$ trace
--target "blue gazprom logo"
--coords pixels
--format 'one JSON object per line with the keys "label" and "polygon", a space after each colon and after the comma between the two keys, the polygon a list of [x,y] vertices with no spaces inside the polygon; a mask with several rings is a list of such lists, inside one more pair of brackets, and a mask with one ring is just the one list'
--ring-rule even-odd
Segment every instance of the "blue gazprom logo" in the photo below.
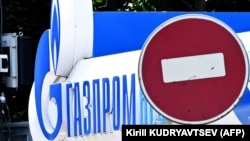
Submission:
{"label": "blue gazprom logo", "polygon": [[37,54],[35,64],[36,64],[35,67],[35,98],[37,115],[39,124],[42,131],[44,135],[47,139],[52,140],[57,136],[61,127],[62,121],[62,112],[60,108],[61,107],[61,97],[52,94],[56,94],[61,91],[60,87],[56,87],[55,87],[53,91],[50,91],[50,99],[53,98],[56,102],[58,106],[58,111],[57,115],[58,115],[56,126],[54,127],[53,132],[47,130],[50,128],[53,128],[51,127],[46,127],[49,126],[45,124],[45,119],[49,117],[45,117],[43,111],[44,103],[42,103],[42,94],[43,96],[42,89],[44,80],[46,75],[49,71],[50,70],[49,65],[49,45],[48,39],[49,35],[48,31],[45,31],[40,39],[37,51]]}
{"label": "blue gazprom logo", "polygon": [[[67,129],[68,137],[74,136],[87,135],[93,133],[98,133],[107,132],[110,130],[120,130],[122,124],[136,124],[136,117],[138,116],[136,113],[136,106],[141,105],[139,112],[141,116],[139,123],[144,124],[154,124],[154,119],[153,114],[155,114],[158,121],[165,122],[166,120],[152,109],[141,92],[140,93],[140,102],[136,105],[135,78],[135,74],[131,74],[131,82],[127,83],[127,74],[124,74],[121,79],[120,76],[116,76],[111,80],[108,78],[104,78],[86,81],[70,83],[64,83],[50,84],[50,89],[48,95],[49,99],[53,99],[57,106],[57,117],[55,127],[52,127],[46,114],[44,108],[46,103],[41,99],[45,94],[42,89],[46,75],[50,70],[50,55],[49,51],[51,51],[53,66],[55,73],[57,69],[58,60],[60,48],[60,17],[58,1],[54,0],[52,6],[51,25],[51,29],[44,32],[40,39],[37,51],[35,71],[35,98],[38,121],[42,132],[48,140],[55,140],[60,133],[63,123],[63,109],[67,118]],[[112,111],[112,125],[109,125],[106,121],[108,117],[105,115]],[[87,105],[82,107],[81,97],[87,97]],[[62,91],[66,93],[67,101],[62,100]],[[81,111],[87,111],[88,116],[81,117]],[[101,82],[105,88],[101,90],[100,88]],[[105,96],[101,102],[100,96],[105,94]],[[62,108],[63,103],[66,103],[66,109]],[[128,90],[127,84],[131,85],[131,90]],[[80,87],[83,87],[84,91],[80,92]],[[95,99],[92,104],[90,98]],[[92,109],[89,105],[93,105],[93,110],[89,110]],[[124,90],[121,95],[120,89]],[[71,97],[72,93],[72,88],[74,97]],[[69,102],[72,98],[74,102]],[[111,126],[112,129],[107,128]],[[73,109],[69,108],[73,106]],[[129,98],[128,93],[131,97]]]}
{"label": "blue gazprom logo", "polygon": [[[43,96],[42,89],[43,83],[46,75],[50,70],[50,60],[49,47],[51,47],[53,64],[54,69],[56,72],[58,58],[58,54],[60,45],[60,28],[59,11],[58,0],[53,0],[52,6],[51,25],[51,35],[49,39],[49,32],[50,31],[46,30],[41,37],[38,45],[36,59],[35,64],[35,98],[37,115],[39,124],[42,131],[44,135],[47,139],[52,140],[56,138],[57,137],[61,127],[62,123],[62,111],[61,107],[62,103],[61,97],[56,94],[61,91],[60,85],[58,85],[54,86],[54,88],[50,90],[50,99],[54,99],[58,107],[57,120],[56,126],[55,127],[49,126],[44,122],[49,120],[48,117],[44,116],[43,108],[44,103],[42,103],[42,94]],[[48,44],[51,43],[50,45]],[[52,132],[50,131],[53,130]]]}
{"label": "blue gazprom logo", "polygon": [[54,1],[52,6],[51,23],[51,28],[50,26],[51,30],[50,29],[51,33],[51,37],[50,41],[51,39],[50,45],[52,53],[53,66],[56,73],[57,67],[59,54],[60,44],[60,17],[59,10],[58,1],[55,2]]}
{"label": "blue gazprom logo", "polygon": [[[66,110],[68,132],[68,136],[87,135],[91,133],[97,133],[106,132],[108,128],[108,123],[102,122],[107,120],[104,115],[112,111],[112,125],[113,130],[120,130],[121,124],[155,124],[156,119],[162,123],[166,123],[166,119],[162,116],[155,112],[153,108],[149,105],[141,90],[139,93],[139,98],[138,100],[135,95],[139,92],[135,92],[136,82],[135,80],[136,74],[130,74],[132,75],[125,74],[122,76],[115,76],[111,79],[107,77],[99,78],[92,80],[83,80],[82,82],[51,84],[49,94],[49,99],[53,98],[57,106],[57,119],[55,127],[48,127],[43,111],[44,103],[42,103],[42,99],[43,95],[42,90],[44,80],[46,75],[50,70],[50,57],[49,50],[51,46],[53,65],[54,69],[56,72],[60,47],[60,15],[59,11],[58,0],[53,0],[51,22],[50,37],[48,30],[44,32],[39,41],[35,65],[35,98],[38,121],[43,134],[49,140],[54,140],[58,135],[62,126],[63,120],[63,110]],[[234,110],[235,114],[242,124],[250,124],[249,115],[249,104],[250,94],[247,88],[242,99]],[[87,104],[81,107],[80,97],[87,97]],[[66,93],[67,100],[62,102],[62,91]],[[73,104],[70,102],[71,90],[74,90]],[[81,114],[82,110],[86,110],[89,116],[82,117]],[[106,96],[102,100],[102,106],[99,97],[102,95]],[[63,103],[67,103],[67,109],[62,108]],[[135,121],[137,116],[140,116],[139,123]],[[91,103],[90,97],[96,100]],[[137,106],[140,107],[139,111],[135,111]],[[131,78],[131,81],[127,83],[127,78]],[[100,85],[107,86],[101,89]],[[128,98],[128,94],[132,95],[133,97]],[[93,110],[89,107],[92,103]],[[120,93],[119,89],[123,89],[122,93]],[[130,90],[127,88],[130,83]],[[81,86],[83,91],[79,91]],[[241,112],[243,108],[245,111]],[[62,87],[63,85],[67,87]]]}

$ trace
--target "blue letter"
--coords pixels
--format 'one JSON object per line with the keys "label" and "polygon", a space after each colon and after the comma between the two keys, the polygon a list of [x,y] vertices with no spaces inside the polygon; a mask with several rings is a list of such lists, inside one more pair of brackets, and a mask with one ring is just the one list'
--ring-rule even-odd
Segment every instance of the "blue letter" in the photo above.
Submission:
{"label": "blue letter", "polygon": [[115,130],[119,130],[120,128],[120,81],[118,76],[115,76],[113,79],[112,83],[113,89],[113,111],[112,109],[113,115],[113,129]]}
{"label": "blue letter", "polygon": [[[127,83],[126,75],[123,75],[123,124],[131,124],[131,118],[132,120],[132,124],[135,124],[136,123],[135,110],[136,109],[135,102],[135,74],[132,74],[131,77],[131,85],[130,96],[130,100],[128,100],[129,94],[128,96]],[[130,104],[130,105],[128,104],[129,102]]]}
{"label": "blue letter", "polygon": [[103,89],[103,132],[106,132],[106,125],[107,121],[106,120],[107,114],[110,110],[110,83],[108,78],[104,78],[102,79],[103,83],[102,85]]}
{"label": "blue letter", "polygon": [[100,88],[99,79],[95,79],[97,80],[93,80],[93,109],[94,125],[94,133],[98,133],[96,132],[100,133],[101,131],[101,126],[100,111]]}
{"label": "blue letter", "polygon": [[81,105],[80,105],[81,103],[79,87],[79,83],[75,83],[74,86],[74,135],[77,136],[77,132],[79,128],[79,134],[82,135],[82,128],[81,113]]}
{"label": "blue letter", "polygon": [[73,84],[69,83],[67,85],[66,83],[66,88],[67,102],[67,118],[68,132],[68,136],[71,137],[71,121],[70,123],[71,115],[70,117],[71,113],[70,107],[71,105],[69,104],[71,104],[70,100],[71,96],[70,90],[72,90],[72,85]]}
{"label": "blue letter", "polygon": [[87,111],[87,115],[89,116],[85,116],[84,114],[84,134],[88,135],[89,133],[90,135],[91,127],[91,113],[89,108],[90,102],[90,83],[88,81],[84,81],[83,84],[83,96],[86,97],[87,97],[87,104],[84,106]]}

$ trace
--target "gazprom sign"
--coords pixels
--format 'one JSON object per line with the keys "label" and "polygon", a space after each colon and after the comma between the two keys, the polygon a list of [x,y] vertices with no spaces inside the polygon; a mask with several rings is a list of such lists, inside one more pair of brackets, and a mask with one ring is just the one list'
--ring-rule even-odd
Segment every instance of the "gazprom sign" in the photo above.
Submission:
{"label": "gazprom sign", "polygon": [[[51,9],[51,20],[50,27],[42,34],[38,45],[35,64],[35,80],[30,94],[29,109],[29,120],[30,130],[33,140],[61,140],[70,141],[77,140],[100,141],[106,140],[111,141],[121,140],[121,125],[126,124],[174,124],[153,109],[144,96],[140,87],[138,77],[138,63],[142,47],[145,41],[152,31],[165,21],[171,18],[179,15],[186,14],[185,12],[102,12],[92,12],[92,0],[52,0]],[[207,12],[198,14],[205,14],[220,19],[230,26],[239,35],[248,51],[250,47],[248,41],[248,32],[250,29],[249,19],[250,13],[211,13]],[[250,95],[247,87],[241,100],[233,110],[226,116],[213,123],[218,124],[249,124],[250,108]]]}

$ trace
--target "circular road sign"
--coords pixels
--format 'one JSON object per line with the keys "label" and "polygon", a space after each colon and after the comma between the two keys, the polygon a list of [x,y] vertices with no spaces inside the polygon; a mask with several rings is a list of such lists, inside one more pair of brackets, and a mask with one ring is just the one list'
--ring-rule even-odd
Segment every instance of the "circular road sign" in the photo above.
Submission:
{"label": "circular road sign", "polygon": [[248,58],[244,47],[237,35],[227,24],[211,16],[200,14],[185,14],[173,18],[166,21],[153,31],[146,41],[142,49],[139,61],[139,82],[145,96],[153,108],[168,119],[181,124],[207,124],[221,118],[231,111],[239,101],[246,88],[248,80]]}

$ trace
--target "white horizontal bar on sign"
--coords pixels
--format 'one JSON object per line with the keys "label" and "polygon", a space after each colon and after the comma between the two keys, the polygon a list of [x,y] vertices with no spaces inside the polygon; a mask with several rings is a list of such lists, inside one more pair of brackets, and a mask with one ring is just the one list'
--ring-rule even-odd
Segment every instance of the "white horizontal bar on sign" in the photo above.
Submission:
{"label": "white horizontal bar on sign", "polygon": [[164,59],[161,60],[163,79],[163,81],[166,83],[174,82],[191,80],[200,79],[211,78],[225,76],[225,66],[223,53],[214,53],[212,54],[208,54],[192,56],[180,57],[176,58]]}

